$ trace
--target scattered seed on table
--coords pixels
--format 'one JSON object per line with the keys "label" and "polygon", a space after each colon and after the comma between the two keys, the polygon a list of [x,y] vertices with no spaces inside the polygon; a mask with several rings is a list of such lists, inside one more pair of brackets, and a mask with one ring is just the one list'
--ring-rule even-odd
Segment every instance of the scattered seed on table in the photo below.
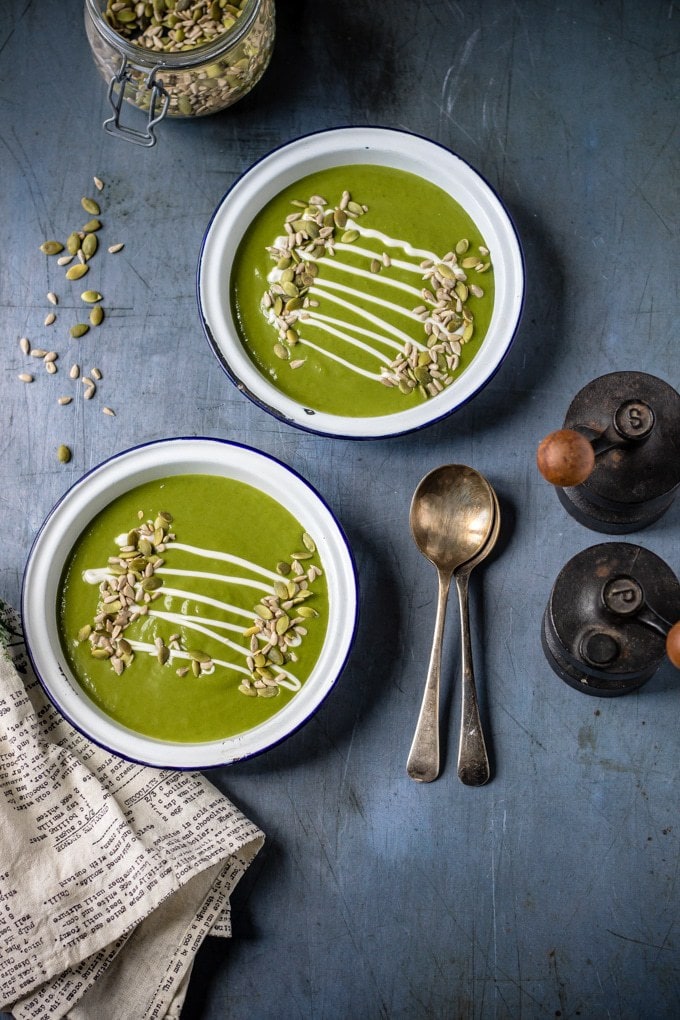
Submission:
{"label": "scattered seed on table", "polygon": [[31,383],[34,381],[34,377],[28,373],[21,373],[17,376],[19,380],[25,383]]}
{"label": "scattered seed on table", "polygon": [[[84,263],[81,262],[69,268],[65,275],[68,280],[78,280],[89,271],[89,266]],[[80,249],[78,253],[80,257]]]}
{"label": "scattered seed on table", "polygon": [[36,358],[40,358],[40,359],[44,358],[48,351],[42,348],[34,348],[30,350],[30,356]]}
{"label": "scattered seed on table", "polygon": [[115,416],[115,413],[110,407],[106,406],[102,408],[102,412],[106,415],[111,417]]}
{"label": "scattered seed on table", "polygon": [[94,290],[87,290],[82,292],[80,296],[82,301],[89,304],[94,304],[102,300],[102,295],[98,292]]}
{"label": "scattered seed on table", "polygon": [[69,370],[69,375],[71,379],[78,379],[80,372],[80,368],[78,364],[74,363],[71,367],[70,372]]}
{"label": "scattered seed on table", "polygon": [[58,353],[55,351],[50,351],[45,354],[44,359],[45,363],[55,362],[58,358]]}
{"label": "scattered seed on table", "polygon": [[60,253],[64,247],[61,243],[54,240],[49,240],[44,242],[40,246],[40,251],[47,255],[54,255]]}
{"label": "scattered seed on table", "polygon": [[99,326],[102,322],[104,318],[104,311],[100,304],[96,304],[91,310],[89,315],[90,323],[94,326]]}
{"label": "scattered seed on table", "polygon": [[45,317],[44,324],[45,326],[49,326],[53,324],[56,320],[56,313],[51,312]]}
{"label": "scattered seed on table", "polygon": [[91,370],[91,375],[96,381],[100,381],[102,378],[102,374],[98,367],[93,367]]}
{"label": "scattered seed on table", "polygon": [[93,181],[98,191],[102,191],[104,187],[104,182],[98,177],[94,175]]}
{"label": "scattered seed on table", "polygon": [[48,374],[56,374],[58,370],[55,362],[51,361],[52,362],[45,362],[45,368]]}
{"label": "scattered seed on table", "polygon": [[89,330],[90,326],[85,323],[79,323],[70,328],[70,334],[72,338],[77,339],[81,337],[86,334]]}
{"label": "scattered seed on table", "polygon": [[57,456],[58,460],[62,463],[68,463],[71,459],[72,453],[69,447],[62,443],[57,450]]}
{"label": "scattered seed on table", "polygon": [[66,406],[72,402],[72,396],[63,396],[58,399],[57,403],[62,406]]}
{"label": "scattered seed on table", "polygon": [[92,385],[85,390],[84,395],[84,399],[87,400],[91,399],[94,395],[96,391],[96,386]]}
{"label": "scattered seed on table", "polygon": [[23,337],[19,339],[19,344],[21,351],[25,354],[29,354],[30,350],[30,342],[27,337]]}
{"label": "scattered seed on table", "polygon": [[73,258],[73,254],[67,254],[69,255],[62,256],[57,260],[57,264],[61,266],[67,265],[71,262]]}
{"label": "scattered seed on table", "polygon": [[47,296],[47,300],[52,304],[56,306],[58,303],[58,299],[55,293],[52,292],[48,292],[46,296]]}
{"label": "scattered seed on table", "polygon": [[108,246],[108,252],[114,254],[112,253],[117,253],[124,248],[124,243],[116,243]]}
{"label": "scattered seed on table", "polygon": [[87,197],[83,197],[81,200],[81,206],[86,212],[93,216],[98,216],[100,213],[100,208],[98,204],[94,199]]}

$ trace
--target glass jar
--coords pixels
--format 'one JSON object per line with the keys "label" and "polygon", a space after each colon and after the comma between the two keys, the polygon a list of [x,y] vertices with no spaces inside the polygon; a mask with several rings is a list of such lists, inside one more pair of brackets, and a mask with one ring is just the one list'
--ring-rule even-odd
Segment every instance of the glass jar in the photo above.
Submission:
{"label": "glass jar", "polygon": [[[160,40],[153,49],[123,36],[110,24],[112,0],[85,0],[85,28],[96,66],[109,85],[108,96],[115,113],[103,125],[108,132],[146,147],[155,144],[154,127],[165,117],[196,117],[216,112],[230,106],[250,91],[264,73],[272,53],[275,29],[274,0],[217,0],[209,6],[232,23],[209,40],[193,46],[191,38],[201,26],[190,21],[193,12],[201,12],[206,4],[181,0],[130,0],[112,4],[129,21],[147,24],[147,36],[164,36],[173,49],[164,50]],[[120,121],[123,100],[147,112],[146,130],[142,131],[122,125]]]}

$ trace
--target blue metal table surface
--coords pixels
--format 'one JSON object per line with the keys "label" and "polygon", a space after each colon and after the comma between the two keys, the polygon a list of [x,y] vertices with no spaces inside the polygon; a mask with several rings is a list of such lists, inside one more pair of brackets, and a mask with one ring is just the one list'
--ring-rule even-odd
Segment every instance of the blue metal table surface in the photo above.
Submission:
{"label": "blue metal table surface", "polygon": [[[540,620],[556,575],[574,553],[604,539],[569,518],[534,467],[539,438],[560,425],[571,398],[590,379],[613,370],[642,370],[678,386],[678,67],[680,8],[667,0],[424,2],[278,3],[276,51],[266,75],[251,95],[222,115],[161,125],[156,148],[144,150],[105,135],[106,95],[85,39],[80,3],[0,1],[0,84],[2,414],[0,596],[17,605],[23,566],[36,530],[55,501],[88,468],[135,443],[179,434],[216,436],[245,442],[278,457],[308,479],[333,507],[353,546],[361,584],[361,625],[350,662],[330,698],[303,730],[260,758],[211,773],[210,778],[266,831],[267,844],[233,897],[234,938],[207,941],[197,959],[183,1016],[187,1018],[392,1018],[677,1018],[680,1007],[680,931],[678,927],[680,676],[667,663],[638,694],[607,700],[581,696],[556,679],[540,648]],[[270,149],[302,133],[345,124],[384,125],[421,133],[449,147],[477,168],[505,201],[522,239],[527,271],[526,305],[514,348],[497,376],[469,405],[438,425],[401,438],[356,443],[313,436],[284,426],[244,399],[225,377],[203,338],[195,301],[196,256],[212,211],[235,177]],[[425,471],[449,461],[470,464],[487,475],[502,500],[503,528],[498,553],[471,579],[476,671],[493,760],[493,780],[483,789],[465,788],[455,776],[459,686],[459,637],[452,605],[445,642],[442,777],[426,786],[406,777],[405,762],[418,713],[434,621],[436,575],[411,542],[407,518],[411,494]],[[125,241],[124,252],[106,267],[107,329],[82,348],[103,373],[99,407],[57,408],[55,386],[22,386],[19,336],[42,337],[48,276],[38,245],[75,217],[95,173],[104,180],[108,239]],[[623,539],[645,545],[679,571],[680,509],[676,504],[654,527]],[[54,457],[60,442],[74,449],[68,466]],[[117,411],[114,419],[100,414],[103,400]]]}

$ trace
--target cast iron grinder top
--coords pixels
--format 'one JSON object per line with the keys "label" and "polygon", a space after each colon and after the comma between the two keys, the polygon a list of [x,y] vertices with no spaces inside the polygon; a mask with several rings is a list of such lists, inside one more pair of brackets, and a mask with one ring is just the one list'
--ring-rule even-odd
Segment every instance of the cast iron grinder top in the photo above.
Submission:
{"label": "cast iron grinder top", "polygon": [[626,533],[645,527],[659,519],[671,505],[680,483],[680,394],[666,382],[654,376],[639,372],[615,372],[597,378],[586,385],[574,398],[567,411],[563,428],[545,437],[539,445],[537,456],[539,469],[547,481],[555,485],[561,502],[573,517],[592,530],[614,534]]}

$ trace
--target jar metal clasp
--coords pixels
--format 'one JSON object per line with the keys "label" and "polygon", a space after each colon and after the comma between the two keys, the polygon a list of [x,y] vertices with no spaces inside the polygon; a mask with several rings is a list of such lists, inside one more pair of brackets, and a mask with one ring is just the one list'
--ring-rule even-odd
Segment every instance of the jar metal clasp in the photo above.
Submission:
{"label": "jar metal clasp", "polygon": [[162,65],[157,65],[150,71],[145,84],[150,93],[150,97],[146,130],[142,131],[121,124],[120,119],[126,85],[133,82],[127,63],[127,59],[124,55],[119,70],[109,81],[108,98],[114,112],[113,116],[103,122],[104,129],[109,133],[120,137],[135,144],[150,147],[156,143],[154,129],[167,114],[170,101],[170,95],[156,76]]}

